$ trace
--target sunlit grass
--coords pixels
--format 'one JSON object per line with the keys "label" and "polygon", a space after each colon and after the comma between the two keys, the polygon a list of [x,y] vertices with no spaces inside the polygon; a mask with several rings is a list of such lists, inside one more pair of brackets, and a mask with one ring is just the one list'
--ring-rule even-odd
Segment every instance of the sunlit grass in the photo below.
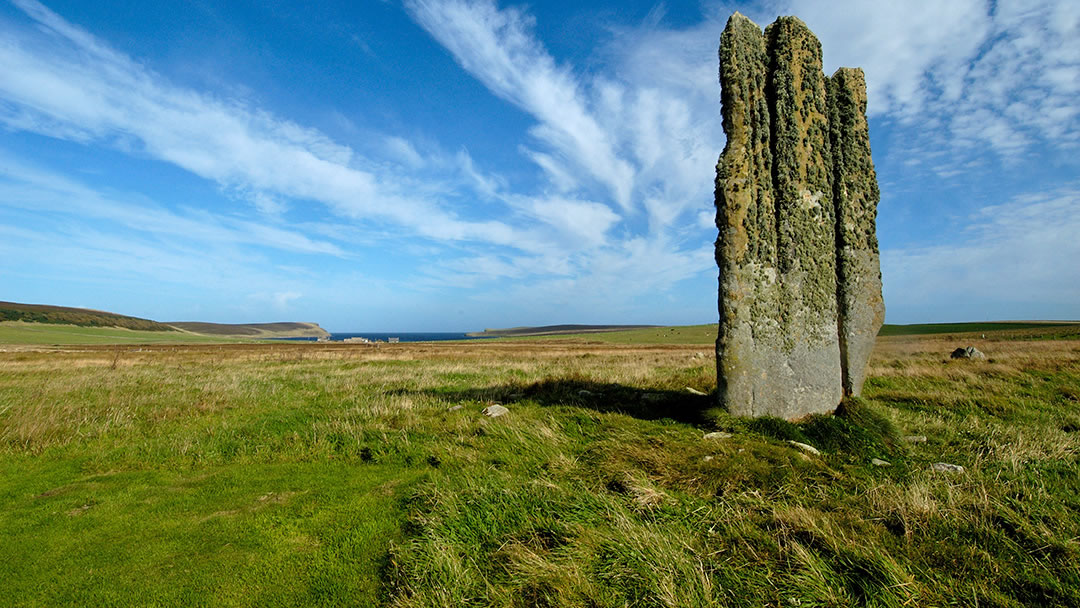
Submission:
{"label": "sunlit grass", "polygon": [[[952,361],[953,338],[882,338],[871,366],[864,399],[848,403],[838,415],[797,422],[733,419],[688,389],[708,393],[716,389],[712,350],[696,345],[590,343],[521,340],[379,346],[306,344],[95,346],[0,353],[0,525],[6,559],[0,561],[0,596],[13,605],[317,605],[474,606],[931,605],[1068,605],[1080,602],[1080,481],[1076,435],[1080,425],[1080,341],[981,339],[971,342],[989,355],[982,361]],[[961,475],[933,473],[928,465],[941,460],[966,467]],[[490,403],[506,404],[511,413],[492,420],[479,414]],[[813,444],[822,455],[806,455],[787,440]],[[711,430],[731,434],[705,440]]]}

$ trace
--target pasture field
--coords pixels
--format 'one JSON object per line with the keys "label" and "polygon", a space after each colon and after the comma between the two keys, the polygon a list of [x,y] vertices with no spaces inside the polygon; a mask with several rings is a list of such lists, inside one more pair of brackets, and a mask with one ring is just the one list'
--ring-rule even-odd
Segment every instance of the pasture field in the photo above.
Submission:
{"label": "pasture field", "polygon": [[[1080,342],[1063,329],[1030,341],[1004,333],[959,343],[951,336],[880,337],[863,398],[844,404],[837,416],[789,422],[732,418],[712,405],[715,382],[711,343],[610,343],[606,333],[579,341],[526,339],[375,346],[313,343],[8,346],[0,354],[0,591],[5,605],[364,606],[1080,606]],[[953,361],[947,353],[970,343],[989,355],[985,360]],[[510,413],[489,419],[480,410],[498,402]],[[962,473],[934,472],[937,461],[964,466]],[[817,456],[788,443],[793,440],[817,447]]]}
{"label": "pasture field", "polygon": [[[1056,322],[982,322],[938,324],[883,325],[878,337],[925,335],[939,334],[945,338],[968,339],[973,334],[992,332],[1000,339],[1060,339],[1065,338],[1080,339],[1080,322],[1072,321]],[[716,340],[718,328],[716,323],[692,326],[651,327],[599,333],[566,334],[547,336],[504,337],[500,339],[545,341],[560,340],[583,342],[622,344],[689,344],[712,345]]]}
{"label": "pasture field", "polygon": [[156,331],[136,330],[117,327],[97,327],[38,323],[18,321],[0,321],[0,347],[7,345],[62,345],[95,344],[105,345],[181,343],[214,343],[237,341],[220,338],[177,331]]}

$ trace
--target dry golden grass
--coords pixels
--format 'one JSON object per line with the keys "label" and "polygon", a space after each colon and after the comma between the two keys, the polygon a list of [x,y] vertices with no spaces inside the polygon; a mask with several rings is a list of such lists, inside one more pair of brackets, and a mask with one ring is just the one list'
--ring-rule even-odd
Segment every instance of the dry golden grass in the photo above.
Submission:
{"label": "dry golden grass", "polygon": [[[956,587],[990,605],[1013,606],[1075,600],[1080,529],[1075,479],[1080,421],[1080,340],[1013,340],[991,333],[990,339],[948,336],[881,338],[873,355],[861,413],[799,422],[740,420],[706,410],[710,400],[688,392],[715,390],[715,365],[709,345],[639,345],[529,341],[372,345],[296,343],[212,345],[21,347],[0,352],[0,457],[17,462],[75,462],[93,472],[150,469],[225,470],[271,463],[344,463],[359,476],[379,465],[401,479],[382,479],[369,492],[377,510],[408,509],[401,536],[383,540],[385,601],[395,606],[468,605],[726,605],[754,596],[764,605],[945,605]],[[252,518],[307,500],[306,489],[267,489],[241,502],[217,505],[192,520],[201,527]],[[334,541],[309,530],[281,532],[289,556],[335,552]],[[951,350],[971,344],[988,354],[985,360],[953,361]],[[57,511],[85,521],[100,508],[81,501]],[[511,415],[489,420],[478,411],[496,401],[511,408]],[[818,443],[822,456],[810,456],[791,448],[786,439]],[[964,465],[963,474],[934,473],[928,465],[939,460]],[[731,432],[724,440],[703,440],[703,433],[715,429]],[[893,461],[892,467],[870,467],[873,455]],[[905,443],[905,435],[926,435],[926,443]]]}
{"label": "dry golden grass", "polygon": [[[971,335],[955,336],[896,336],[879,338],[866,376],[917,376],[962,379],[983,375],[1014,374],[1022,370],[1036,370],[1055,371],[1080,364],[1080,340],[1014,340],[1007,337],[1008,332],[990,333],[991,338],[976,338]],[[950,359],[951,352],[960,346],[973,346],[988,355],[986,359],[957,361]]]}

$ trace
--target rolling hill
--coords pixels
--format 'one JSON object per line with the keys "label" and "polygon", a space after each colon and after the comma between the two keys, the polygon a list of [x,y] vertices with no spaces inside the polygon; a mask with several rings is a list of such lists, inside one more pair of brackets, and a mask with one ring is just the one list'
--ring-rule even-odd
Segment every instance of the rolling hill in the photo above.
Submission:
{"label": "rolling hill", "polygon": [[308,337],[329,337],[330,333],[315,323],[292,322],[257,323],[249,324],[223,324],[200,322],[168,322],[169,326],[185,331],[212,336],[246,338],[256,339],[261,338]]}
{"label": "rolling hill", "polygon": [[0,321],[20,321],[32,323],[71,325],[85,327],[116,327],[144,331],[177,331],[174,327],[156,321],[96,310],[47,305],[25,304],[0,301]]}
{"label": "rolling hill", "polygon": [[[0,301],[0,322],[9,322],[25,334],[38,324],[54,326],[69,326],[77,328],[124,329],[139,332],[157,332],[162,335],[173,334],[182,334],[220,338],[258,339],[262,338],[329,337],[329,333],[315,323],[287,322],[240,324],[223,324],[199,322],[184,322],[166,323],[103,311],[79,308]],[[128,335],[114,336],[110,334],[99,336],[76,332],[76,336],[55,336],[49,333],[49,338],[62,341],[70,338],[99,340],[113,337],[122,342],[144,339],[148,336]]]}

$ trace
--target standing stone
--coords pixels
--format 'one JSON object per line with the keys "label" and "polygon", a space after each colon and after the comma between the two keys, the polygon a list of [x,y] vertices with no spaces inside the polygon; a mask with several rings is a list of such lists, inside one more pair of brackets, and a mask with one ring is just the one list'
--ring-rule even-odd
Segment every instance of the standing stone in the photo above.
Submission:
{"label": "standing stone", "polygon": [[722,404],[735,415],[794,417],[834,411],[842,396],[836,313],[835,235],[827,106],[819,43],[801,20],[781,17],[763,34],[756,24],[736,12],[722,34],[720,47],[723,123],[728,140],[717,167],[716,199],[719,234],[716,251],[720,274],[720,331],[717,342],[718,391]]}
{"label": "standing stone", "polygon": [[865,116],[865,85],[843,70],[831,81],[823,75],[820,43],[801,20],[781,16],[764,31],[740,13],[733,14],[723,32],[719,50],[723,127],[728,139],[717,166],[716,189],[720,327],[717,342],[718,393],[721,402],[732,414],[752,416],[771,415],[790,419],[834,411],[846,392],[857,395],[873,340],[883,317],[874,222],[878,192],[870,158]]}
{"label": "standing stone", "polygon": [[764,31],[769,59],[768,88],[773,136],[773,170],[778,232],[778,261],[782,284],[779,312],[784,322],[783,363],[779,368],[782,389],[774,403],[767,406],[769,414],[795,419],[810,413],[832,412],[841,400],[839,346],[837,330],[835,214],[832,197],[832,167],[825,80],[822,68],[822,53],[819,41],[802,21],[793,17],[780,17]]}
{"label": "standing stone", "polygon": [[876,229],[876,211],[880,196],[871,154],[866,110],[867,98],[863,71],[857,68],[839,68],[829,80],[828,93],[836,209],[837,263],[839,314],[839,331],[844,391],[846,395],[859,395],[865,378],[865,370],[885,315]]}
{"label": "standing stone", "polygon": [[776,217],[773,199],[770,114],[765,92],[767,57],[760,27],[736,12],[731,18],[721,37],[719,53],[723,127],[728,141],[717,165],[716,195],[718,238],[716,244],[716,257],[719,268],[719,299],[720,333],[717,343],[718,391],[721,400],[733,413],[753,416],[756,390],[775,359],[770,350],[783,339],[778,311],[779,289],[776,256]]}

